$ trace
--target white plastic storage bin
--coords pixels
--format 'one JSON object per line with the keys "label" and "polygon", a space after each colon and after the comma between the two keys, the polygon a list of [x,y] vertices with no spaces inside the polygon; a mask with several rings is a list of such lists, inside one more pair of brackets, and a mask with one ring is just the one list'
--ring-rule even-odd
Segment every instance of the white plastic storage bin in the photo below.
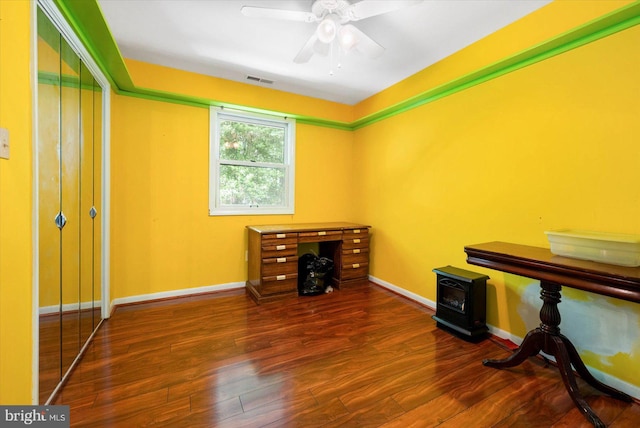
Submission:
{"label": "white plastic storage bin", "polygon": [[550,231],[545,232],[549,241],[551,253],[562,256],[622,266],[635,267],[640,266],[640,236],[575,230],[568,230]]}

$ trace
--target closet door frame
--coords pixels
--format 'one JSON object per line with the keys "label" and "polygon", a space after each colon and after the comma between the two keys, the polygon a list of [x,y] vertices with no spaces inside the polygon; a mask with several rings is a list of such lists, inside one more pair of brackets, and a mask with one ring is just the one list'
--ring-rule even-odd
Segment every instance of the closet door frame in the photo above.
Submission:
{"label": "closet door frame", "polygon": [[110,103],[111,87],[109,81],[98,66],[58,9],[53,0],[38,0],[32,4],[31,15],[31,27],[32,101],[33,110],[32,132],[34,144],[33,157],[33,210],[32,214],[33,240],[32,317],[32,404],[39,405],[39,295],[40,291],[39,282],[39,226],[38,149],[39,145],[38,136],[38,69],[35,65],[38,59],[38,40],[37,13],[38,7],[43,11],[87,67],[102,89],[102,126],[101,169],[102,173],[101,182],[101,227],[100,231],[101,237],[101,296],[100,303],[102,320],[110,317],[110,259],[109,255],[110,239]]}

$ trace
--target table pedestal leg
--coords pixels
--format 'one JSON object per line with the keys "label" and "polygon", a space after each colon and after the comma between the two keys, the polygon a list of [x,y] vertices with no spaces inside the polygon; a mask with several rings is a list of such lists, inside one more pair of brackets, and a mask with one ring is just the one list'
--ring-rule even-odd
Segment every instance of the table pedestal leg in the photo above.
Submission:
{"label": "table pedestal leg", "polygon": [[525,361],[528,357],[537,355],[540,351],[554,356],[565,386],[574,402],[586,418],[596,427],[606,427],[593,411],[582,396],[578,388],[575,376],[572,370],[572,365],[580,376],[589,384],[595,388],[616,398],[624,401],[631,402],[631,397],[626,394],[608,386],[595,379],[590,373],[582,361],[577,351],[568,338],[561,334],[559,326],[561,319],[557,305],[560,301],[561,295],[561,286],[557,284],[541,281],[541,298],[544,302],[540,314],[541,323],[539,327],[529,332],[519,348],[508,358],[501,360],[484,359],[483,364],[490,367],[499,368],[515,367]]}

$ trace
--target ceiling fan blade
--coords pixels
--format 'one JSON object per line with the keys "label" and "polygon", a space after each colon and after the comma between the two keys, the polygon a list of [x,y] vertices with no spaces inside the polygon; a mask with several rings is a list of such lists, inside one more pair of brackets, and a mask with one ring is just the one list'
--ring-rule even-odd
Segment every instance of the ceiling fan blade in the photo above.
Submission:
{"label": "ceiling fan blade", "polygon": [[350,24],[348,24],[343,27],[354,36],[354,41],[352,45],[353,49],[371,58],[375,58],[380,56],[386,49],[380,45],[356,27]]}
{"label": "ceiling fan blade", "polygon": [[390,12],[415,4],[422,2],[422,0],[389,0],[385,1],[377,0],[363,0],[349,6],[346,10],[346,15],[349,19],[349,21],[356,21],[375,16]]}
{"label": "ceiling fan blade", "polygon": [[247,6],[243,6],[241,9],[242,14],[248,17],[266,18],[305,22],[315,22],[319,19],[313,13],[309,12],[291,10],[267,8]]}
{"label": "ceiling fan blade", "polygon": [[264,7],[242,6],[240,10],[244,16],[247,16],[253,18],[262,18],[281,19],[287,21],[312,22],[316,22],[319,18],[312,13],[297,10],[275,9]]}
{"label": "ceiling fan blade", "polygon": [[323,41],[317,40],[314,45],[314,49],[316,53],[323,56],[327,56],[329,53],[331,46],[331,44],[322,42]]}
{"label": "ceiling fan blade", "polygon": [[299,52],[294,59],[294,62],[299,64],[308,62],[314,53],[314,47],[318,41],[315,31]]}

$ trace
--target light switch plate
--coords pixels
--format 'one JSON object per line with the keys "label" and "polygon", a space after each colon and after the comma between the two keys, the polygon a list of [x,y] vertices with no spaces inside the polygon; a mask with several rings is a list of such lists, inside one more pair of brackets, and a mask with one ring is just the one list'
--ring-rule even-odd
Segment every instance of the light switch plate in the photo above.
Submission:
{"label": "light switch plate", "polygon": [[8,129],[4,128],[0,128],[0,158],[9,159],[9,133]]}

